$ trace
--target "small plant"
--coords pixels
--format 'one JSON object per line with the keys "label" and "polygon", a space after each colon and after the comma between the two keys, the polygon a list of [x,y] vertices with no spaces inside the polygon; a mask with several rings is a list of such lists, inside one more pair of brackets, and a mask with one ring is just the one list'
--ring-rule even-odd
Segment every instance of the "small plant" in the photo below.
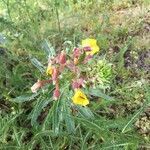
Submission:
{"label": "small plant", "polygon": [[89,79],[88,82],[94,86],[92,87],[99,88],[100,88],[104,90],[107,88],[110,88],[110,82],[112,78],[112,64],[108,62],[105,58],[103,58],[99,60],[95,60],[95,59],[90,62],[88,66],[88,70],[87,75]]}
{"label": "small plant", "polygon": [[[82,66],[85,67],[85,66],[90,59],[92,58],[95,53],[99,51],[99,47],[97,46],[96,41],[95,39],[87,39],[82,41],[82,47],[80,48],[74,48],[73,50],[73,54],[69,54],[67,55],[65,51],[62,51],[57,55],[53,57],[49,58],[48,62],[48,66],[46,72],[47,76],[51,78],[50,79],[41,81],[42,80],[38,80],[31,88],[32,92],[35,93],[36,93],[38,89],[42,88],[45,84],[53,82],[51,83],[54,85],[55,89],[53,92],[53,99],[55,100],[59,99],[61,92],[60,93],[61,85],[63,88],[63,86],[66,82],[66,81],[70,84],[72,88],[75,92],[73,103],[78,104],[84,106],[88,104],[89,102],[87,104],[81,103],[86,99],[88,102],[88,100],[84,94],[81,90],[81,86],[82,88],[85,84],[85,80],[88,78],[82,74]],[[83,97],[80,99],[77,97],[76,96],[77,93]],[[79,90],[76,89],[80,89],[80,93]]]}
{"label": "small plant", "polygon": [[85,73],[87,67],[87,63],[93,58],[95,53],[99,52],[99,48],[95,39],[86,39],[82,41],[82,46],[74,48],[72,52],[68,53],[64,50],[57,54],[53,51],[54,52],[50,51],[47,68],[43,76],[44,80],[39,79],[31,88],[31,90],[34,94],[30,96],[24,97],[19,97],[14,100],[20,102],[20,98],[24,101],[32,100],[36,97],[37,101],[36,105],[31,113],[31,125],[38,125],[38,121],[37,121],[41,114],[52,101],[53,103],[48,112],[43,124],[44,129],[47,123],[52,127],[54,132],[57,134],[62,127],[62,124],[65,122],[68,132],[74,132],[75,128],[74,117],[77,116],[89,118],[93,118],[93,115],[89,108],[86,107],[90,102],[87,96],[84,91],[91,85],[86,85],[88,78]]}

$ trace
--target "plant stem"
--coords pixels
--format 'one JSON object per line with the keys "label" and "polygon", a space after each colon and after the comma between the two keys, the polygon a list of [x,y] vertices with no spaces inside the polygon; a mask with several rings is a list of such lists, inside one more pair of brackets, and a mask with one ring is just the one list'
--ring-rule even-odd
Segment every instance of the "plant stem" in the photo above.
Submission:
{"label": "plant stem", "polygon": [[56,10],[56,16],[57,18],[58,30],[61,35],[61,28],[60,23],[59,14],[57,6],[55,6]]}

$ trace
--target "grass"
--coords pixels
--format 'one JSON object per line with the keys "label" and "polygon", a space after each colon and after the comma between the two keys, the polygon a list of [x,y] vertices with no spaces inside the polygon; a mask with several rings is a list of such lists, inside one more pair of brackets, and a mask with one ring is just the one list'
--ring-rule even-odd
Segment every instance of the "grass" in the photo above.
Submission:
{"label": "grass", "polygon": [[[140,149],[150,149],[149,140],[150,137],[149,132],[150,123],[149,118],[149,62],[150,58],[149,45],[149,11],[150,3],[146,0],[128,0],[120,1],[116,0],[110,1],[91,0],[77,1],[67,1],[49,0],[36,2],[35,0],[28,1],[6,0],[0,2],[0,76],[0,149],[46,149],[94,149],[112,149],[116,150],[123,149],[129,149],[133,150]],[[53,52],[53,48],[57,52],[64,48],[68,49],[68,51],[79,44],[81,40],[89,37],[96,38],[100,47],[100,51],[99,56],[94,59],[93,63],[88,66],[89,69],[96,68],[92,74],[108,76],[104,67],[104,73],[99,71],[98,59],[105,59],[107,63],[112,65],[111,76],[106,89],[96,86],[96,89],[88,89],[84,90],[90,95],[90,106],[85,108],[75,107],[80,112],[78,116],[72,115],[72,112],[68,109],[69,100],[67,97],[72,94],[67,87],[63,89],[67,93],[65,100],[57,101],[52,105],[51,99],[49,99],[49,95],[40,90],[36,95],[31,95],[30,88],[38,78],[43,79],[42,72],[47,62],[48,52]],[[60,116],[56,113],[58,112],[65,118],[63,122]],[[52,90],[55,87],[47,87]],[[93,84],[97,85],[97,82]]]}

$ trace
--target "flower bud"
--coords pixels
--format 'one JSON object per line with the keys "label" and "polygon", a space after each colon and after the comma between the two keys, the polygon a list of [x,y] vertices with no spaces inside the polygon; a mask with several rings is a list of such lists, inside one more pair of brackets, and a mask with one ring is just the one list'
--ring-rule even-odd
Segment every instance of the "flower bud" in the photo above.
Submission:
{"label": "flower bud", "polygon": [[78,89],[79,87],[79,86],[78,82],[74,81],[72,83],[72,89]]}
{"label": "flower bud", "polygon": [[91,51],[92,50],[90,46],[86,46],[82,48],[84,49],[83,50],[86,52]]}
{"label": "flower bud", "polygon": [[66,55],[64,51],[63,50],[59,56],[59,60],[58,60],[60,64],[65,64],[66,62]]}
{"label": "flower bud", "polygon": [[38,89],[40,89],[42,87],[42,83],[39,81],[37,82],[31,87],[31,91],[34,93],[36,93]]}
{"label": "flower bud", "polygon": [[72,83],[72,88],[74,89],[78,89],[84,86],[84,81],[81,77],[80,79],[74,80]]}
{"label": "flower bud", "polygon": [[44,81],[39,80],[31,87],[31,91],[34,93],[38,92],[36,91],[38,90],[44,86],[46,84],[51,82],[51,80],[42,80]]}
{"label": "flower bud", "polygon": [[59,98],[60,95],[60,92],[59,88],[56,88],[53,93],[53,97],[55,101],[56,100]]}
{"label": "flower bud", "polygon": [[74,48],[73,53],[74,58],[78,58],[81,54],[81,50],[78,48]]}
{"label": "flower bud", "polygon": [[87,55],[84,60],[83,63],[86,64],[89,60],[93,58],[93,56],[91,55]]}
{"label": "flower bud", "polygon": [[77,74],[78,74],[80,70],[79,69],[77,66],[75,66],[74,62],[68,61],[66,65],[67,67],[68,68],[73,72]]}
{"label": "flower bud", "polygon": [[58,79],[59,73],[58,69],[55,67],[54,69],[53,67],[52,78],[53,82],[57,82],[55,81]]}

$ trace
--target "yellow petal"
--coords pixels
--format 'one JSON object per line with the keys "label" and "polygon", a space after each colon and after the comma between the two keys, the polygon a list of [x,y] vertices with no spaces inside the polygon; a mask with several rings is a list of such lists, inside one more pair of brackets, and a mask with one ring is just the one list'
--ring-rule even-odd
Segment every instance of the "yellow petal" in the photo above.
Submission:
{"label": "yellow petal", "polygon": [[98,52],[99,52],[99,47],[98,46],[94,46],[93,48],[92,46],[92,50],[88,52],[85,53],[88,55],[91,54],[89,55],[93,55]]}
{"label": "yellow petal", "polygon": [[82,40],[82,47],[89,46],[91,47],[96,45],[97,41],[94,39],[84,39],[86,40]]}
{"label": "yellow petal", "polygon": [[89,101],[86,96],[82,91],[78,89],[79,90],[76,90],[75,94],[72,99],[74,104],[81,105],[81,106],[85,106],[89,104]]}
{"label": "yellow petal", "polygon": [[48,75],[52,75],[53,69],[51,65],[50,64],[47,68],[46,73]]}
{"label": "yellow petal", "polygon": [[93,55],[96,53],[100,50],[98,44],[97,46],[97,42],[96,39],[84,39],[86,40],[82,40],[82,47],[86,47],[87,46],[91,47],[92,50],[88,52],[86,52],[86,55],[90,55],[88,54]]}

